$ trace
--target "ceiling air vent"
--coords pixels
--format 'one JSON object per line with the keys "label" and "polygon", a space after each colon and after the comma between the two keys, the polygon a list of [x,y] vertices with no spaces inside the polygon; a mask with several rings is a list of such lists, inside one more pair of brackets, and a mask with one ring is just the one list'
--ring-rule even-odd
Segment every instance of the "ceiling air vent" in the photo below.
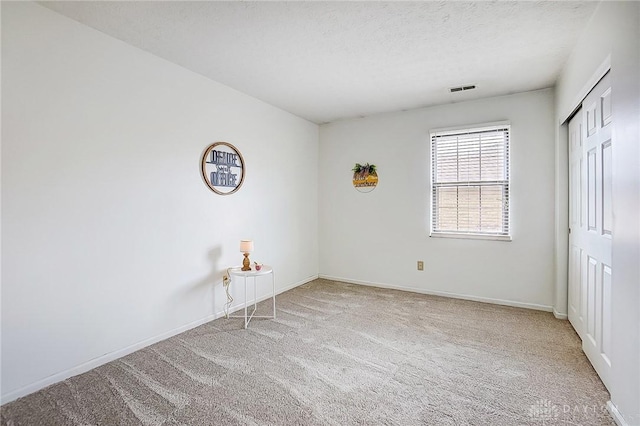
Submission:
{"label": "ceiling air vent", "polygon": [[449,89],[451,93],[460,92],[474,89],[477,87],[474,85],[465,85],[467,86],[463,86],[451,88]]}

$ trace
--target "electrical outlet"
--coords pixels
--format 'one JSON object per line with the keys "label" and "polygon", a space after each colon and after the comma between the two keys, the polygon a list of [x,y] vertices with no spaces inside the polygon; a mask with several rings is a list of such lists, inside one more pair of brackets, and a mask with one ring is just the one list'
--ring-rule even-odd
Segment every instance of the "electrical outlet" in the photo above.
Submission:
{"label": "electrical outlet", "polygon": [[424,262],[422,261],[417,261],[417,270],[422,271],[424,270]]}

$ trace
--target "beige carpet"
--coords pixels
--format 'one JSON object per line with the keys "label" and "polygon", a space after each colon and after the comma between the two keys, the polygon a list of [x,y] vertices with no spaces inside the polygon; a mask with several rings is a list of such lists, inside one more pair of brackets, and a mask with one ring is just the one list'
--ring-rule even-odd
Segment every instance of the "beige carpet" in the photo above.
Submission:
{"label": "beige carpet", "polygon": [[[277,296],[278,320],[256,320],[244,331],[239,319],[219,319],[3,406],[1,418],[4,425],[342,425],[357,424],[414,425],[614,425],[605,409],[608,393],[580,349],[580,341],[567,321],[558,321],[549,313],[318,280]],[[259,308],[267,313],[270,305],[266,301]]]}

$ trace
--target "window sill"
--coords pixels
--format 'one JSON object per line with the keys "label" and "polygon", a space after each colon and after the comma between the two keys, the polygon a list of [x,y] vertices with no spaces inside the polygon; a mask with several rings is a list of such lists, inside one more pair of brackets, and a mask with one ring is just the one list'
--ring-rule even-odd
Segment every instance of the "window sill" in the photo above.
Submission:
{"label": "window sill", "polygon": [[484,240],[488,240],[508,242],[512,242],[512,237],[509,235],[490,235],[472,234],[468,234],[448,233],[440,232],[436,233],[432,232],[429,237],[438,238],[442,238],[465,239]]}

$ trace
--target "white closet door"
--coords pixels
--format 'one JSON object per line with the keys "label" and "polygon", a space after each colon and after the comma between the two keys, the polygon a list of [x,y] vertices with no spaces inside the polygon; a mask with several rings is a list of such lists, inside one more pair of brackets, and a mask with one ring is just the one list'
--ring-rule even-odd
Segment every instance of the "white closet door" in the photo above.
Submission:
{"label": "white closet door", "polygon": [[569,133],[569,218],[570,233],[568,279],[568,319],[580,337],[584,340],[584,313],[586,309],[586,294],[583,295],[581,283],[582,259],[582,249],[577,243],[575,235],[583,230],[584,224],[584,212],[583,193],[584,181],[583,177],[584,165],[583,155],[582,110],[579,110],[569,123],[568,129]]}
{"label": "white closet door", "polygon": [[604,383],[608,385],[611,375],[610,345],[611,327],[611,278],[612,274],[611,259],[612,221],[611,197],[612,157],[611,123],[612,119],[610,77],[608,73],[583,101],[581,111],[569,122],[570,176],[570,224],[569,279],[569,319],[582,339],[583,349]]}

